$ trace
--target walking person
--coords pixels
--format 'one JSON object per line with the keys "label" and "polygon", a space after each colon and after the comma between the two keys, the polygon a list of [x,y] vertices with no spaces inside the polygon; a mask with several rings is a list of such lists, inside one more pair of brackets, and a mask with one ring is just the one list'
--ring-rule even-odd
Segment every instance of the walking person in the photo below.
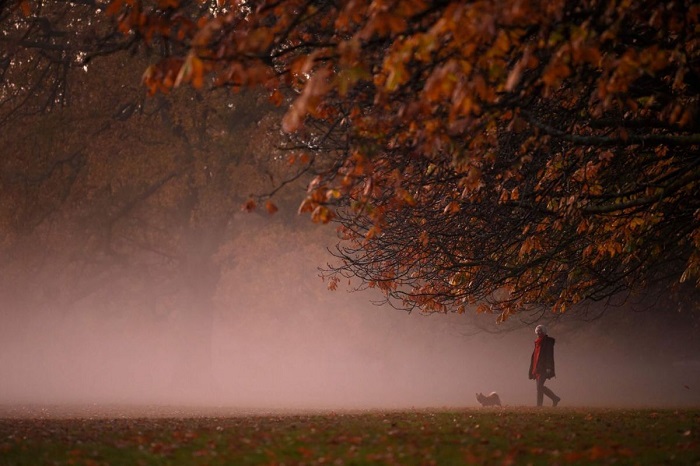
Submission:
{"label": "walking person", "polygon": [[529,378],[536,380],[537,396],[537,406],[543,406],[544,394],[552,400],[553,406],[557,406],[561,399],[552,390],[545,386],[546,380],[555,377],[554,356],[554,349],[555,339],[547,335],[547,328],[543,325],[537,325],[535,332],[537,337],[531,359],[529,374]]}

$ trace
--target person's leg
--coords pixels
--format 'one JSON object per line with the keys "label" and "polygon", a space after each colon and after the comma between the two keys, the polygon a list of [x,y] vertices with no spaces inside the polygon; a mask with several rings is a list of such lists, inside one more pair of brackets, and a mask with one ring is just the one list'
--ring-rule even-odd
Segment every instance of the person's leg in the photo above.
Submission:
{"label": "person's leg", "polygon": [[543,379],[542,386],[542,390],[541,388],[542,393],[550,398],[553,402],[553,406],[557,406],[560,400],[560,396],[559,398],[552,390],[545,386],[544,385],[544,381]]}
{"label": "person's leg", "polygon": [[545,377],[543,376],[538,375],[537,377],[536,375],[537,398],[537,405],[538,407],[543,405],[544,387]]}

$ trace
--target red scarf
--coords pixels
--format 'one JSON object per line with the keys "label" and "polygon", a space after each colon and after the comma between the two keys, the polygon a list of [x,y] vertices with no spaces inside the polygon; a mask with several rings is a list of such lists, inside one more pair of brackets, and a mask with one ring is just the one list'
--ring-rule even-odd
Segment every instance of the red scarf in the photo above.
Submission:
{"label": "red scarf", "polygon": [[543,342],[545,337],[540,335],[535,341],[535,347],[533,355],[532,368],[532,376],[536,376],[538,372],[538,361],[540,354]]}

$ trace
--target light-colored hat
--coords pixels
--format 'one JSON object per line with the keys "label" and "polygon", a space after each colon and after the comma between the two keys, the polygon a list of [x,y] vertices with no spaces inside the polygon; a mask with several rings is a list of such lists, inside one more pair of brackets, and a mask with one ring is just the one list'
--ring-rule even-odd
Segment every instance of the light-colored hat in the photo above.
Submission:
{"label": "light-colored hat", "polygon": [[538,335],[547,335],[547,330],[545,326],[543,325],[537,325],[535,329],[535,333]]}

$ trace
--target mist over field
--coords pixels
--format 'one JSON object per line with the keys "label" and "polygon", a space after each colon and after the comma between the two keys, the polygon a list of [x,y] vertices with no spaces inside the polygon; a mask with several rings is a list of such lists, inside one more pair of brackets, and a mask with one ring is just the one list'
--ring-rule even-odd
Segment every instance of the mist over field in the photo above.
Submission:
{"label": "mist over field", "polygon": [[[4,403],[184,404],[262,408],[366,408],[475,406],[474,392],[497,391],[506,405],[534,404],[534,383],[526,378],[532,339],[529,328],[502,336],[485,335],[463,336],[457,316],[421,317],[354,303],[346,308],[302,310],[298,319],[294,309],[279,310],[281,315],[259,316],[221,316],[216,319],[211,345],[213,382],[210,387],[177,375],[184,371],[198,377],[199,368],[182,367],[177,332],[167,323],[143,322],[84,316],[59,317],[51,316],[3,325],[2,348],[0,360],[0,401]],[[596,339],[588,335],[565,334],[557,338],[556,357],[558,377],[547,384],[569,405],[665,405],[695,405],[699,404],[700,370],[697,360],[681,358],[659,344],[652,346],[660,352],[654,357],[650,342],[639,342],[637,347],[623,347],[608,339]],[[556,326],[549,332],[557,337]]]}
{"label": "mist over field", "polygon": [[[319,257],[325,257],[323,244],[299,245],[277,243],[277,250],[247,251],[248,256],[224,275],[216,291],[212,312],[189,312],[176,299],[163,304],[154,296],[140,296],[138,308],[76,304],[75,308],[61,311],[48,304],[29,313],[17,313],[5,302],[0,331],[0,405],[25,404],[168,405],[268,409],[320,409],[453,407],[476,406],[475,393],[497,391],[505,405],[535,405],[535,385],[526,376],[534,340],[533,325],[512,320],[504,326],[495,326],[493,315],[423,315],[374,306],[370,301],[378,296],[370,292],[327,291],[316,270]],[[700,354],[696,328],[686,327],[678,312],[665,310],[663,320],[650,313],[615,311],[605,318],[586,323],[564,318],[549,324],[550,335],[557,339],[555,350],[557,378],[547,383],[562,399],[562,406],[700,406]]]}

